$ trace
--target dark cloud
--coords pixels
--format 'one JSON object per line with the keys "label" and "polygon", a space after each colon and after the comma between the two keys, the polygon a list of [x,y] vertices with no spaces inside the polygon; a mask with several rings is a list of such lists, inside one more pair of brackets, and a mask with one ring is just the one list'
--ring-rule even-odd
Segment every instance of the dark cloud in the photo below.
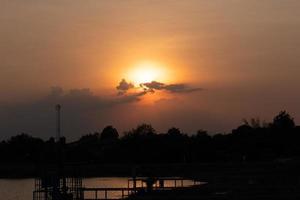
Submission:
{"label": "dark cloud", "polygon": [[136,102],[141,100],[140,97],[145,95],[149,92],[147,91],[141,91],[143,92],[139,92],[128,94],[121,94],[123,95],[119,98],[117,98],[113,100],[114,104],[125,103],[127,103]]}
{"label": "dark cloud", "polygon": [[160,90],[165,88],[166,85],[163,83],[158,82],[156,81],[152,81],[152,82],[140,84],[140,86],[144,88],[146,87],[148,89]]}
{"label": "dark cloud", "polygon": [[176,93],[188,93],[195,92],[203,90],[202,88],[195,88],[188,86],[190,85],[184,84],[165,84],[160,82],[154,81],[152,81],[152,82],[140,84],[140,86],[146,90],[146,91],[150,90],[149,91],[153,92],[156,90],[165,90],[169,92]]}
{"label": "dark cloud", "polygon": [[123,94],[127,92],[129,90],[135,87],[134,86],[132,83],[128,82],[124,79],[122,79],[119,84],[116,88],[119,92],[119,94]]}
{"label": "dark cloud", "polygon": [[114,112],[122,112],[119,108],[131,103],[139,101],[141,96],[143,96],[146,92],[144,91],[133,94],[127,94],[120,96],[115,96],[109,97],[94,95],[89,88],[81,89],[74,89],[66,91],[59,87],[52,87],[48,95],[33,102],[30,102],[0,106],[0,125],[1,139],[24,132],[43,138],[48,138],[55,135],[55,112],[54,107],[57,103],[62,105],[62,134],[71,140],[76,139],[81,136],[80,135],[95,131],[99,131],[99,129],[107,124],[113,124],[113,121],[118,120],[118,116],[109,116]]}
{"label": "dark cloud", "polygon": [[187,93],[201,91],[204,89],[200,88],[194,88],[189,86],[185,84],[169,84],[171,85],[166,85],[164,88],[165,90],[176,93]]}
{"label": "dark cloud", "polygon": [[[148,93],[152,93],[156,91],[157,90],[164,90],[173,93],[190,93],[200,91],[204,90],[203,89],[198,87],[192,87],[188,85],[183,83],[173,84],[167,84],[160,82],[156,81],[152,81],[152,82],[143,83],[139,85],[139,88],[143,89],[145,91],[141,93],[139,91],[137,94],[133,94],[133,96],[142,96]],[[135,88],[135,87],[132,83],[128,82],[124,79],[122,79],[119,84],[116,88],[119,92],[118,94],[120,95],[124,95],[125,94],[130,90]]]}
{"label": "dark cloud", "polygon": [[[19,103],[15,103],[10,105],[4,105],[0,107],[0,125],[1,139],[24,132],[43,138],[48,138],[55,135],[55,112],[54,107],[57,103],[62,105],[62,134],[70,140],[76,139],[82,135],[90,132],[99,131],[100,128],[108,124],[122,124],[126,126],[123,122],[126,117],[120,118],[121,113],[125,113],[132,118],[136,112],[140,115],[142,111],[133,111],[137,105],[132,103],[140,101],[141,97],[156,90],[164,90],[179,93],[196,91],[197,89],[178,84],[169,85],[158,82],[145,83],[139,88],[135,88],[133,84],[126,81],[122,80],[117,88],[122,95],[110,96],[95,95],[89,88],[77,89],[73,89],[65,91],[60,87],[52,87],[49,94],[35,101]],[[137,118],[134,122],[126,121],[126,123],[131,124],[142,118]]]}

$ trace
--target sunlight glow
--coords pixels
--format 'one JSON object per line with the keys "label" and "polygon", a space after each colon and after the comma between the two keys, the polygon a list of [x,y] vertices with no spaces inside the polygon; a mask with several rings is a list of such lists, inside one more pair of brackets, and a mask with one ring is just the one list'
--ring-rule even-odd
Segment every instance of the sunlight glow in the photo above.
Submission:
{"label": "sunlight glow", "polygon": [[135,66],[129,74],[129,78],[136,84],[146,83],[154,81],[164,81],[164,69],[158,64],[151,62],[143,62],[136,65]]}

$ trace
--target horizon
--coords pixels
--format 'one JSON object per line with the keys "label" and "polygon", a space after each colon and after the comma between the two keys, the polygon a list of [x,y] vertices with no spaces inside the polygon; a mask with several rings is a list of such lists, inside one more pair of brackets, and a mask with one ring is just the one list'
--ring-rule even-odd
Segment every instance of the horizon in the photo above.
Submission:
{"label": "horizon", "polygon": [[[224,135],[224,136],[232,134],[244,126],[246,126],[253,129],[253,130],[258,129],[271,129],[274,124],[274,120],[279,117],[282,113],[284,115],[286,114],[289,119],[294,123],[294,128],[299,128],[300,126],[296,123],[294,118],[286,111],[281,111],[274,117],[272,121],[261,120],[260,118],[243,119],[239,125],[226,132],[210,132],[206,130],[199,128],[195,131],[191,132],[182,131],[180,127],[172,126],[163,131],[159,131],[149,123],[145,123],[137,124],[136,126],[129,129],[120,131],[112,124],[104,126],[102,129],[98,129],[94,131],[84,133],[80,135],[76,138],[73,137],[69,138],[62,134],[61,117],[59,121],[59,137],[65,139],[67,143],[70,143],[78,141],[85,137],[90,137],[98,135],[97,137],[101,138],[103,133],[108,131],[105,129],[114,129],[118,135],[117,138],[122,138],[126,137],[135,132],[140,128],[144,126],[149,126],[154,129],[153,135],[160,135],[169,134],[169,130],[174,132],[174,128],[181,136],[185,135],[189,137],[196,136],[200,133],[212,137],[219,135]],[[58,134],[57,129],[58,131],[57,123],[55,129],[56,133],[47,137],[43,137],[35,136],[29,133],[23,132],[13,135],[8,138],[0,139],[0,141],[8,141],[15,137],[24,135],[29,137],[42,139],[44,141],[50,140],[52,138],[57,141]]]}

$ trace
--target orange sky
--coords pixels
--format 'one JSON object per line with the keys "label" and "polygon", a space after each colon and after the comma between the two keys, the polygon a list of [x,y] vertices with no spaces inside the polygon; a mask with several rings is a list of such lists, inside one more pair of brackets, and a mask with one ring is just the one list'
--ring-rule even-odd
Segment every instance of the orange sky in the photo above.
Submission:
{"label": "orange sky", "polygon": [[[269,120],[282,109],[287,109],[298,121],[300,117],[300,95],[298,91],[300,68],[299,54],[300,50],[300,18],[299,14],[300,2],[296,0],[250,0],[207,1],[203,0],[134,0],[130,1],[118,0],[111,1],[93,0],[46,0],[42,1],[2,0],[0,10],[0,87],[1,93],[0,103],[2,111],[1,119],[5,119],[8,107],[17,114],[36,112],[44,112],[31,105],[50,105],[49,88],[56,86],[63,88],[67,94],[70,89],[90,88],[90,93],[79,90],[59,98],[67,104],[75,101],[80,105],[98,98],[104,99],[98,106],[81,109],[76,120],[88,121],[78,125],[81,129],[74,137],[99,128],[111,123],[121,130],[126,130],[142,122],[152,123],[159,130],[164,131],[170,126],[177,126],[185,131],[194,132],[199,128],[215,131],[227,131],[240,123],[242,118],[257,117]],[[154,80],[166,84],[164,89],[137,97],[127,95],[137,92],[132,89],[120,97],[116,88],[123,78],[139,87],[135,71],[144,62],[152,63],[150,68],[157,68],[159,72]],[[42,130],[29,127],[36,117],[20,124],[17,115],[11,114],[11,124],[3,122],[0,126],[0,130],[13,134],[23,130],[38,135]],[[183,84],[186,91],[172,91],[167,89],[170,84]],[[43,119],[48,128],[47,135],[51,132],[50,119],[46,115]],[[72,138],[72,127],[66,125],[65,132]],[[194,88],[204,88],[194,92],[185,92]],[[22,108],[34,108],[34,112]]]}

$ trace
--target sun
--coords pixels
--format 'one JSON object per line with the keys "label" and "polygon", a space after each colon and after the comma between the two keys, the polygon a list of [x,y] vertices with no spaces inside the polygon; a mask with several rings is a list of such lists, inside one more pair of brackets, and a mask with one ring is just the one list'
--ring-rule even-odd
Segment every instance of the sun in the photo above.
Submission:
{"label": "sun", "polygon": [[162,66],[156,63],[152,62],[142,62],[137,64],[136,64],[129,73],[129,79],[136,84],[147,83],[154,81],[163,81],[164,77],[164,70]]}
{"label": "sun", "polygon": [[158,72],[157,71],[156,69],[150,68],[140,68],[136,69],[133,73],[133,77],[134,75],[133,81],[137,83],[146,83],[154,81],[157,77]]}

